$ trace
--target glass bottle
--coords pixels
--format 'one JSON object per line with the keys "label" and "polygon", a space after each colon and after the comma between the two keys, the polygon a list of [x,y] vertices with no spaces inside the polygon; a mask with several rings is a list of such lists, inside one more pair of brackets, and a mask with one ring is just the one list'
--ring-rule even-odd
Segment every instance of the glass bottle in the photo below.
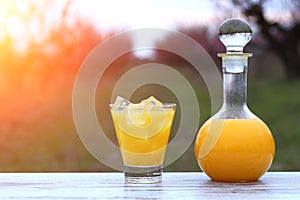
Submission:
{"label": "glass bottle", "polygon": [[218,56],[222,58],[223,82],[223,105],[219,111],[203,124],[198,133],[195,142],[195,156],[200,167],[212,180],[226,182],[248,182],[258,180],[270,167],[274,157],[275,151],[275,146],[273,137],[269,129],[264,122],[250,111],[247,105],[247,80],[248,58],[253,55],[250,53],[243,53],[243,48],[251,40],[252,31],[248,23],[240,19],[230,19],[223,22],[219,29],[219,38],[226,47],[226,53],[219,53]]}

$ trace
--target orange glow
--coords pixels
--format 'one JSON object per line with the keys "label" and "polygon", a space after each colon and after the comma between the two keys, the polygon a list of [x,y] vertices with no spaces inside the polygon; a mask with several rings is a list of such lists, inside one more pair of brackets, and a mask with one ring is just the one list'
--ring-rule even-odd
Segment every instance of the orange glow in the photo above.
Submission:
{"label": "orange glow", "polygon": [[[44,13],[44,9],[46,11],[50,4],[49,1],[43,1],[41,5],[41,1],[31,0],[24,1],[18,0],[2,0],[0,3],[0,42],[1,46],[6,46],[6,48],[12,48],[18,52],[24,52],[29,45],[32,40],[39,41],[43,40],[46,34],[47,28],[45,27],[49,26],[50,22],[47,18],[49,18],[49,13]],[[49,10],[56,8],[56,4],[53,4],[52,9],[50,6]],[[62,9],[58,9],[60,11]]]}
{"label": "orange glow", "polygon": [[[100,35],[92,26],[90,22],[86,21],[82,23],[83,19],[79,17],[73,19],[71,25],[69,22],[69,16],[63,12],[65,8],[68,13],[69,6],[66,1],[38,0],[0,0],[0,96],[1,102],[0,107],[1,111],[0,116],[0,120],[4,119],[8,122],[10,118],[24,118],[27,112],[32,112],[37,106],[42,105],[47,109],[52,106],[51,101],[62,93],[65,94],[61,98],[68,99],[68,105],[71,94],[73,79],[78,68],[86,55],[100,40]],[[77,46],[81,46],[79,51]],[[84,41],[88,38],[89,42]],[[73,30],[81,30],[76,32]]]}
{"label": "orange glow", "polygon": [[[26,38],[26,32],[24,32],[26,25],[26,21],[29,19],[26,19],[26,15],[31,15],[25,12],[29,12],[28,11],[26,4],[24,1],[9,0],[2,0],[4,1],[0,1],[0,42],[1,46],[6,45],[10,46],[12,42],[13,44],[14,42],[14,47],[19,48],[24,48],[24,43],[20,42],[21,36]],[[15,44],[19,43],[19,45]],[[20,50],[22,49],[18,49],[16,50]]]}

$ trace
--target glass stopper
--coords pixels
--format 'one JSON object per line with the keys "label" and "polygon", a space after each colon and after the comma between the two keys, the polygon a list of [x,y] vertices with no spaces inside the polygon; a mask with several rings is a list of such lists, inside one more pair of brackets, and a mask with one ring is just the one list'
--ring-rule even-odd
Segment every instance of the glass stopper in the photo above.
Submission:
{"label": "glass stopper", "polygon": [[227,53],[243,53],[243,49],[246,44],[251,40],[252,31],[250,25],[245,21],[241,19],[232,18],[225,21],[220,25],[218,35],[220,40],[224,45],[226,48]]}

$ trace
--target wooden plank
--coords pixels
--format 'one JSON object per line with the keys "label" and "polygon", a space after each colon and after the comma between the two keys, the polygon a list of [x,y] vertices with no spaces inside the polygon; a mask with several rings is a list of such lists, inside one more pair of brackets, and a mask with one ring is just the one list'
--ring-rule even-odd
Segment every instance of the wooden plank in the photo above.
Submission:
{"label": "wooden plank", "polygon": [[163,182],[158,184],[124,184],[122,173],[0,173],[0,199],[7,199],[11,198],[16,199],[217,199],[221,200],[226,199],[300,199],[300,172],[269,172],[262,177],[260,181],[249,183],[222,183],[211,181],[202,173],[163,173]]}

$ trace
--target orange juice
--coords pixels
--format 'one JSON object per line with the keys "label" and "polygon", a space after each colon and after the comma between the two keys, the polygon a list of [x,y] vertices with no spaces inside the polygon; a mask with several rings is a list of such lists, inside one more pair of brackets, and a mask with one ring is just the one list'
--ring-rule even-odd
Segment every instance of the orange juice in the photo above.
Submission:
{"label": "orange juice", "polygon": [[171,127],[175,111],[172,107],[164,106],[158,109],[154,109],[149,112],[145,112],[138,109],[131,108],[127,108],[121,111],[115,112],[111,111],[112,116],[116,132],[117,137],[123,160],[124,165],[131,166],[157,166],[162,165],[171,129]]}
{"label": "orange juice", "polygon": [[275,151],[275,144],[271,133],[267,126],[260,120],[256,118],[251,119],[211,119],[206,122],[199,131],[195,143],[195,155],[201,169],[213,180],[217,181],[234,182],[255,181],[267,171],[271,165]]}

